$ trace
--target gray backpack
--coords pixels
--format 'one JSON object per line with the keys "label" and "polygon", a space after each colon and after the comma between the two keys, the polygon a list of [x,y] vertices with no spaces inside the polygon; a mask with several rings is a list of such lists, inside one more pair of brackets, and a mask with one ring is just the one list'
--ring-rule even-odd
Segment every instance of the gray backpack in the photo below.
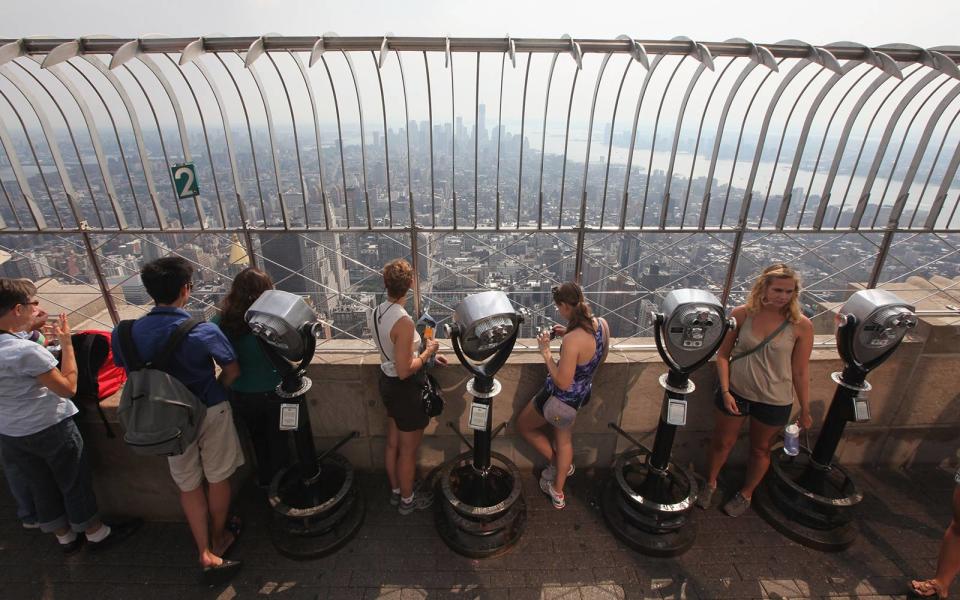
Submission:
{"label": "gray backpack", "polygon": [[190,331],[202,322],[196,319],[187,319],[178,326],[164,346],[152,361],[145,363],[141,358],[132,337],[133,320],[126,320],[119,323],[117,329],[120,346],[128,373],[128,378],[122,393],[118,410],[119,418],[125,430],[124,440],[135,453],[143,455],[168,456],[180,455],[196,438],[207,407],[181,382],[167,372],[169,362],[176,349]]}

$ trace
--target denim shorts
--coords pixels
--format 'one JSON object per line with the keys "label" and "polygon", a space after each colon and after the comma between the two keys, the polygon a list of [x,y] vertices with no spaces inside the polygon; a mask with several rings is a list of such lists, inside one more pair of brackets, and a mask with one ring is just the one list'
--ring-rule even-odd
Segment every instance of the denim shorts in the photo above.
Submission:
{"label": "denim shorts", "polygon": [[775,405],[749,400],[731,391],[730,392],[735,399],[739,415],[729,412],[724,405],[723,395],[718,389],[715,395],[715,406],[728,416],[751,417],[765,425],[779,427],[785,426],[788,422],[793,408],[792,404],[788,405]]}

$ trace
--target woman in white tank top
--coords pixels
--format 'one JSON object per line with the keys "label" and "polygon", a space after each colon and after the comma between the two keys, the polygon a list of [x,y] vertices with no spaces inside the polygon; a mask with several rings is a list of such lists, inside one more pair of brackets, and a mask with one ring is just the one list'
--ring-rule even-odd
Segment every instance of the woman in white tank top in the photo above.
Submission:
{"label": "woman in white tank top", "polygon": [[[429,420],[422,407],[421,396],[424,366],[430,357],[437,354],[439,347],[437,340],[428,340],[423,351],[417,354],[422,340],[415,330],[413,321],[404,308],[408,292],[414,281],[414,272],[408,261],[396,259],[386,264],[382,272],[388,299],[368,314],[369,329],[380,352],[381,370],[379,389],[389,417],[387,442],[385,452],[385,466],[391,488],[391,501],[403,516],[416,510],[428,508],[432,503],[432,493],[426,490],[418,492],[414,488],[417,453],[422,440],[423,432]],[[444,357],[436,355],[436,363],[442,365],[447,363]]]}
{"label": "woman in white tank top", "polygon": [[774,264],[764,270],[756,280],[745,304],[734,308],[731,315],[737,322],[737,328],[728,333],[717,353],[718,393],[715,399],[715,427],[708,453],[708,473],[696,505],[709,508],[717,486],[717,477],[735,443],[745,417],[750,417],[750,450],[746,475],[742,486],[722,509],[730,516],[739,516],[749,507],[754,489],[759,485],[769,467],[771,446],[777,434],[789,420],[795,399],[800,405],[799,426],[807,429],[813,424],[809,409],[809,363],[813,342],[813,325],[801,312],[799,303],[800,279],[797,273],[785,264]]}

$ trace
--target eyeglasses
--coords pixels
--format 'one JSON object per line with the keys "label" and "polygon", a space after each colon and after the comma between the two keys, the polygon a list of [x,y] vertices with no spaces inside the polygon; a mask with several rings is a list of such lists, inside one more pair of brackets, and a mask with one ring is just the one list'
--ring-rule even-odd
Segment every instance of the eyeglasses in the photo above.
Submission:
{"label": "eyeglasses", "polygon": [[188,281],[186,284],[187,288],[191,290],[193,289],[194,285],[195,284],[191,281]]}
{"label": "eyeglasses", "polygon": [[32,301],[27,302],[23,303],[19,303],[22,305],[28,305],[39,306],[40,302],[39,300],[34,300]]}

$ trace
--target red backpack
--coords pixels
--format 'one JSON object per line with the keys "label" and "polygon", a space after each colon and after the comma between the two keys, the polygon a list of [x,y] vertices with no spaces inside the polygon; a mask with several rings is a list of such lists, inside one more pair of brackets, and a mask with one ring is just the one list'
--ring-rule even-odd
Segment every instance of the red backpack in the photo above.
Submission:
{"label": "red backpack", "polygon": [[117,392],[126,381],[126,373],[124,369],[115,365],[111,345],[111,332],[99,330],[85,330],[71,334],[72,342],[75,352],[78,370],[78,378],[77,391],[73,398],[82,410],[84,404],[91,404],[95,406],[104,424],[107,436],[111,439],[115,436],[100,406],[99,402]]}

